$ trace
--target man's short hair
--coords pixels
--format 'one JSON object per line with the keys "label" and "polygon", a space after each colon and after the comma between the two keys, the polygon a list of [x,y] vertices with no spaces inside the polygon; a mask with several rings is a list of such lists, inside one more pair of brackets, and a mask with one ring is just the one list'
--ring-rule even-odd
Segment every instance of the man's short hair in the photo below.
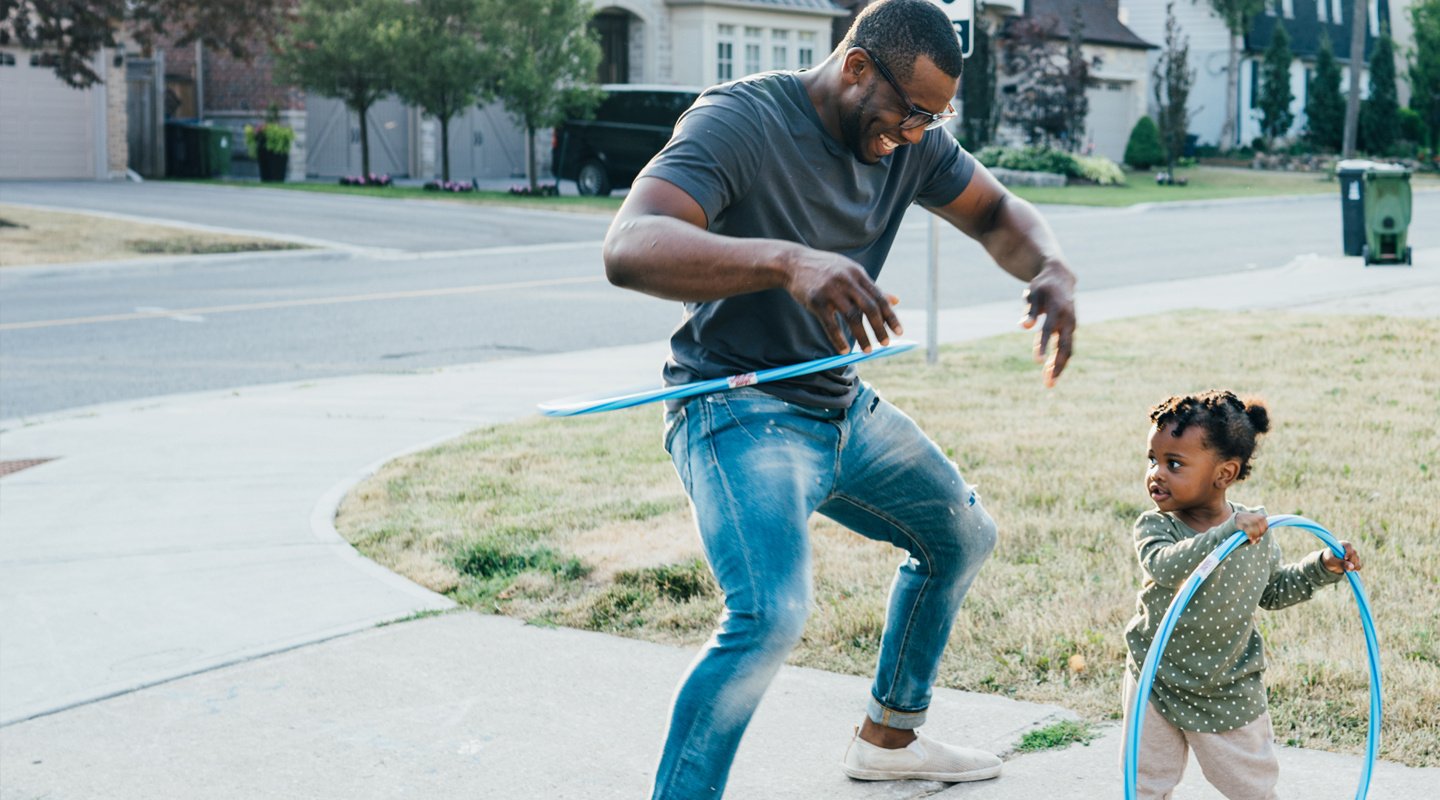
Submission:
{"label": "man's short hair", "polygon": [[913,74],[915,60],[922,55],[926,56],[944,73],[954,78],[961,76],[963,57],[956,32],[949,18],[930,0],[879,0],[863,9],[839,46],[840,53],[858,45],[870,52],[890,69],[898,80],[908,80]]}

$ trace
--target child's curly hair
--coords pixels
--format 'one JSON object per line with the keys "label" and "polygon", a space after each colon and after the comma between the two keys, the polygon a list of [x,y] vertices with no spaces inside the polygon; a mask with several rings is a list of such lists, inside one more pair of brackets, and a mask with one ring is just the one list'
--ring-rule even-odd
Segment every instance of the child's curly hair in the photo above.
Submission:
{"label": "child's curly hair", "polygon": [[1229,390],[1209,390],[1196,395],[1172,396],[1151,409],[1149,418],[1157,429],[1172,425],[1171,435],[1178,438],[1190,424],[1199,425],[1203,431],[1207,445],[1224,459],[1236,459],[1241,463],[1236,481],[1244,480],[1250,473],[1250,460],[1256,448],[1259,436],[1269,431],[1268,409],[1257,399],[1242,400]]}

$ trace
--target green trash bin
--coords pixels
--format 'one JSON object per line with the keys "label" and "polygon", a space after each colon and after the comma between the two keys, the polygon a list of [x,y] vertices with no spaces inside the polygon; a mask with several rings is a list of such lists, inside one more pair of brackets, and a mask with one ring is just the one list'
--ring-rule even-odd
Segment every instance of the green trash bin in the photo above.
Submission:
{"label": "green trash bin", "polygon": [[1412,202],[1410,179],[1411,171],[1402,165],[1373,164],[1366,170],[1363,193],[1365,225],[1365,242],[1361,254],[1365,264],[1412,264],[1412,249],[1408,243],[1408,227],[1410,223]]}
{"label": "green trash bin", "polygon": [[230,169],[232,134],[228,128],[189,122],[166,122],[167,174],[174,177],[192,177],[207,178],[227,174]]}

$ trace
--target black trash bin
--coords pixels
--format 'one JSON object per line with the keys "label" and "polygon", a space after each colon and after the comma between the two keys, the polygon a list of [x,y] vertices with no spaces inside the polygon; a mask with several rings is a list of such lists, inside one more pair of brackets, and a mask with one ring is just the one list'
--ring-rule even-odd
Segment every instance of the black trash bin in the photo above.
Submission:
{"label": "black trash bin", "polygon": [[1337,176],[1340,186],[1342,209],[1343,239],[1343,251],[1345,256],[1360,256],[1366,241],[1366,230],[1364,204],[1365,176],[1373,164],[1369,160],[1341,160],[1337,165]]}
{"label": "black trash bin", "polygon": [[230,131],[223,127],[199,124],[192,121],[168,121],[165,125],[167,175],[174,177],[188,177],[207,178],[219,176],[228,172],[230,161]]}

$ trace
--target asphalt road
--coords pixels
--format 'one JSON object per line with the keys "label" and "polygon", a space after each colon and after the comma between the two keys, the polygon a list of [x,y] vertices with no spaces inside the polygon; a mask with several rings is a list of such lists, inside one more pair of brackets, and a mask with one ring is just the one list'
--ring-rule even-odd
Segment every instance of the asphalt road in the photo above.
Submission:
{"label": "asphalt road", "polygon": [[[22,417],[97,403],[174,393],[370,372],[412,371],[513,356],[653,341],[666,337],[681,315],[680,305],[613,288],[604,281],[599,246],[609,219],[603,215],[544,212],[432,202],[403,202],[288,191],[148,183],[0,183],[0,201],[92,210],[333,242],[337,249],[197,258],[171,258],[93,266],[10,268],[0,274],[0,418]],[[1047,215],[1087,289],[1140,284],[1282,265],[1306,253],[1336,254],[1340,247],[1338,198],[1328,196],[1119,210],[1046,208]],[[978,246],[955,231],[941,231],[941,308],[953,308],[1014,298],[1019,318],[1022,284],[993,266]],[[925,307],[928,216],[916,210],[908,218],[880,282],[912,309]],[[1440,193],[1418,193],[1415,219],[1440,218]]]}

